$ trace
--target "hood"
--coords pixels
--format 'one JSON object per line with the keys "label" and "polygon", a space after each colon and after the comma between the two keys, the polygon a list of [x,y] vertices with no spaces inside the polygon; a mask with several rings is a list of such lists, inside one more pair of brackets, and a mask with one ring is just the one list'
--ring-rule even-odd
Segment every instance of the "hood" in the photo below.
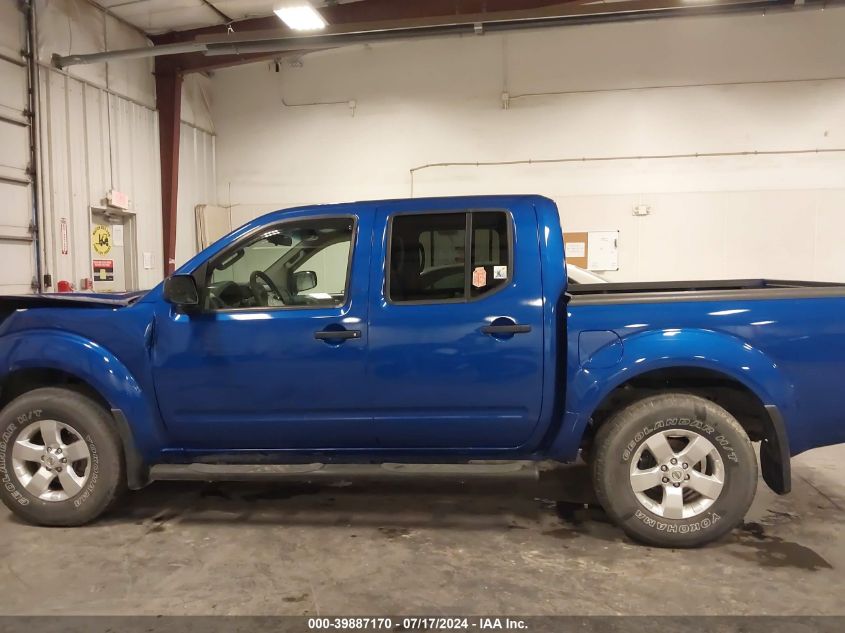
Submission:
{"label": "hood", "polygon": [[129,306],[148,291],[136,291],[124,293],[53,293],[22,295],[8,295],[0,296],[0,312],[9,312],[17,309],[59,307],[106,308],[117,308]]}

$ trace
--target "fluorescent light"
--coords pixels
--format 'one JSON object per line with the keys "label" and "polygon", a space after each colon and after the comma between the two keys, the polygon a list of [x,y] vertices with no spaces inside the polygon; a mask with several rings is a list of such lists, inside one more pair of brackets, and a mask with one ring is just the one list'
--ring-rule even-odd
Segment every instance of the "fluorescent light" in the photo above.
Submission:
{"label": "fluorescent light", "polygon": [[319,13],[310,5],[301,5],[297,6],[285,6],[274,10],[274,12],[290,29],[300,31],[308,31],[319,30],[325,28],[327,23]]}

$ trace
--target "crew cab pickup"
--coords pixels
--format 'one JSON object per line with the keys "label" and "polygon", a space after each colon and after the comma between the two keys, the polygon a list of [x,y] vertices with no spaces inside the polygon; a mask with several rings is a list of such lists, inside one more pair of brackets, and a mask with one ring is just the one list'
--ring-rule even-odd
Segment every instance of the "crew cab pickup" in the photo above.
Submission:
{"label": "crew cab pickup", "polygon": [[742,521],[757,488],[758,464],[751,442],[759,442],[762,478],[778,494],[790,490],[790,457],[811,448],[844,441],[845,287],[833,284],[760,280],[574,285],[568,290],[560,216],[552,200],[533,195],[392,200],[303,207],[274,212],[246,224],[197,255],[153,291],[124,295],[44,295],[1,298],[0,497],[14,513],[36,524],[79,525],[97,518],[125,488],[138,489],[154,479],[223,479],[296,466],[306,474],[314,464],[478,463],[584,459],[591,469],[596,495],[610,517],[635,539],[662,546],[695,546],[720,537]]}

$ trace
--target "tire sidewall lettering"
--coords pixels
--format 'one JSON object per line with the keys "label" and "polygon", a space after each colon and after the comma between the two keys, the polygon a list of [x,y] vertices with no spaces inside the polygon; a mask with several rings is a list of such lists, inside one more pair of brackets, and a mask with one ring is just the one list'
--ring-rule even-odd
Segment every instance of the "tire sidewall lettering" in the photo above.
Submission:
{"label": "tire sidewall lettering", "polygon": [[8,450],[11,442],[18,432],[26,425],[41,418],[43,409],[32,409],[27,412],[17,416],[14,422],[8,424],[0,437],[0,482],[15,502],[22,506],[30,505],[30,500],[27,494],[18,489],[19,481],[10,468]]}
{"label": "tire sidewall lettering", "polygon": [[634,517],[650,528],[662,532],[669,534],[687,534],[706,530],[716,525],[723,518],[717,512],[708,512],[701,518],[695,521],[677,522],[670,522],[645,512],[638,508],[634,513]]}
{"label": "tire sidewall lettering", "polygon": [[645,439],[658,432],[670,428],[679,428],[693,430],[704,436],[708,437],[721,451],[726,459],[735,463],[739,462],[738,456],[729,439],[722,433],[717,434],[717,429],[711,424],[693,417],[675,417],[666,418],[644,426],[635,433],[633,438],[622,449],[622,463],[628,463],[636,450]]}
{"label": "tire sidewall lettering", "polygon": [[81,507],[91,496],[96,487],[99,476],[99,455],[91,435],[87,434],[83,439],[87,443],[91,456],[91,469],[89,475],[89,480],[84,490],[73,499],[73,504],[75,508]]}

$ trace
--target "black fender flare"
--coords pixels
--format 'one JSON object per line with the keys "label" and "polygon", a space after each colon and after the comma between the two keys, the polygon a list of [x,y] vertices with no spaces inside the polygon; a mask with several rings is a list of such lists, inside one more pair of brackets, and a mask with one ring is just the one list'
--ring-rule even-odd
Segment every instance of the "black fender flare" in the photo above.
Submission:
{"label": "black fender flare", "polygon": [[127,487],[131,490],[138,490],[146,486],[149,482],[149,467],[144,461],[135,443],[128,420],[122,410],[113,408],[111,413],[123,447],[127,480]]}

